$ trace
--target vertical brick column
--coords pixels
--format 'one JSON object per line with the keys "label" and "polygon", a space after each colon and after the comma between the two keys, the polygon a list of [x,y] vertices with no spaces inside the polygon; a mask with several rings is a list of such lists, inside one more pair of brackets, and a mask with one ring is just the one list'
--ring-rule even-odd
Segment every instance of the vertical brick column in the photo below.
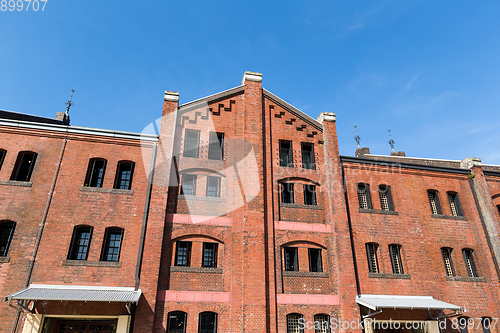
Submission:
{"label": "vertical brick column", "polygon": [[323,145],[325,162],[323,180],[326,191],[325,214],[326,223],[332,226],[332,240],[333,247],[330,252],[330,260],[333,262],[331,274],[337,277],[338,293],[340,299],[339,320],[346,321],[356,321],[359,317],[359,308],[355,302],[356,290],[356,282],[354,266],[354,257],[350,238],[347,212],[344,192],[344,188],[337,137],[336,124],[336,114],[328,112],[322,112],[317,120],[323,124],[323,135],[324,143]]}

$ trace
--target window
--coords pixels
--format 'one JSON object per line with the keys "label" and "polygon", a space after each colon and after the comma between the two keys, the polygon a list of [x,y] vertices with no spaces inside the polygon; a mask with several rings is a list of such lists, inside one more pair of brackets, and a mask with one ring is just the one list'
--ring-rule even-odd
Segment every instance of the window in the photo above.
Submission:
{"label": "window", "polygon": [[314,185],[304,185],[304,204],[307,205],[317,205],[316,194],[316,186]]}
{"label": "window", "polygon": [[451,211],[453,216],[463,216],[463,213],[459,199],[458,194],[453,192],[447,192],[448,198],[450,205]]}
{"label": "window", "polygon": [[197,158],[199,155],[199,145],[200,131],[198,130],[187,129],[185,130],[184,151],[183,156],[186,157],[192,157]]}
{"label": "window", "polygon": [[210,267],[214,268],[217,267],[217,254],[218,244],[216,243],[203,243],[203,252],[202,263],[202,267]]}
{"label": "window", "polygon": [[211,159],[218,160],[222,160],[223,158],[224,137],[224,133],[210,132],[209,139],[209,151],[208,158]]}
{"label": "window", "polygon": [[103,184],[104,175],[107,161],[104,159],[96,158],[92,158],[94,159],[90,159],[87,172],[86,179],[84,185],[85,186],[101,188]]}
{"label": "window", "polygon": [[497,205],[497,209],[500,216],[500,205]]}
{"label": "window", "polygon": [[394,209],[390,186],[384,185],[379,185],[379,192],[381,205],[381,209],[387,211],[394,211]]}
{"label": "window", "polygon": [[7,256],[8,250],[11,242],[15,227],[15,223],[13,222],[3,221],[5,222],[0,222],[0,257],[4,257]]}
{"label": "window", "polygon": [[37,157],[37,153],[25,151],[23,152],[19,152],[12,174],[10,180],[19,181],[24,181],[29,182],[35,163]]}
{"label": "window", "polygon": [[131,188],[133,175],[135,164],[134,162],[126,161],[119,161],[118,163],[114,186],[115,189],[121,189],[130,190]]}
{"label": "window", "polygon": [[294,247],[285,247],[284,249],[285,265],[285,271],[297,271],[299,270],[298,261],[298,248]]}
{"label": "window", "polygon": [[481,322],[483,330],[484,333],[491,333],[491,318],[487,317],[483,317],[481,320]]}
{"label": "window", "polygon": [[367,255],[369,268],[369,272],[372,273],[379,273],[377,255],[378,244],[374,243],[367,243],[366,246]]}
{"label": "window", "polygon": [[371,202],[369,185],[365,183],[358,183],[357,186],[358,197],[359,203],[359,207],[362,209],[372,209],[372,205]]}
{"label": "window", "polygon": [[220,197],[221,178],[216,176],[209,176],[207,177],[207,181],[206,196],[209,197]]}
{"label": "window", "polygon": [[464,249],[462,250],[464,258],[464,259],[467,269],[469,277],[479,277],[479,276],[475,263],[473,255],[473,250],[469,249]]}
{"label": "window", "polygon": [[181,195],[195,195],[196,191],[196,183],[197,175],[185,174],[182,177],[181,191]]}
{"label": "window", "polygon": [[3,149],[0,149],[0,169],[2,168],[3,162],[5,158],[7,151]]}
{"label": "window", "polygon": [[184,312],[178,311],[174,311],[176,312],[171,312],[168,314],[167,333],[185,333],[186,325],[186,320],[187,314]]}
{"label": "window", "polygon": [[302,165],[304,169],[315,169],[314,144],[310,143],[301,143],[302,153]]}
{"label": "window", "polygon": [[460,333],[468,333],[468,327],[471,323],[473,328],[473,321],[468,317],[459,317],[457,322]]}
{"label": "window", "polygon": [[199,328],[198,332],[201,333],[216,333],[217,329],[217,314],[212,312],[201,312],[199,316]]}
{"label": "window", "polygon": [[330,333],[330,323],[329,316],[325,314],[318,314],[314,316],[314,321],[315,333]]}
{"label": "window", "polygon": [[181,241],[177,241],[179,242],[176,242],[176,249],[175,266],[182,266],[189,267],[190,265],[190,261],[192,242]]}
{"label": "window", "polygon": [[292,314],[288,314],[287,317],[287,333],[303,333],[303,329],[301,325],[299,325],[299,321],[303,316],[300,314],[294,313]]}
{"label": "window", "polygon": [[123,236],[124,230],[120,228],[107,228],[105,232],[103,247],[101,255],[101,261],[105,261],[118,262],[119,260],[120,253]]}
{"label": "window", "polygon": [[321,249],[308,248],[309,256],[309,271],[312,272],[323,272],[322,262]]}
{"label": "window", "polygon": [[280,164],[280,166],[287,167],[293,167],[293,165],[292,145],[291,141],[280,140],[279,143]]}
{"label": "window", "polygon": [[70,249],[68,256],[68,259],[73,260],[86,260],[88,255],[88,251],[90,244],[91,237],[93,228],[89,226],[75,226],[73,234]]}
{"label": "window", "polygon": [[284,203],[294,203],[294,187],[293,183],[282,183],[280,184],[281,190],[281,202]]}
{"label": "window", "polygon": [[434,190],[429,190],[427,191],[431,209],[433,215],[442,215],[442,212],[441,207],[439,201],[438,192]]}
{"label": "window", "polygon": [[451,256],[452,249],[450,248],[444,247],[446,248],[441,248],[441,250],[447,275],[448,276],[455,276],[455,273],[453,264]]}
{"label": "window", "polygon": [[399,245],[391,244],[393,245],[389,245],[389,249],[393,271],[394,274],[404,274],[401,259],[400,252],[401,246]]}

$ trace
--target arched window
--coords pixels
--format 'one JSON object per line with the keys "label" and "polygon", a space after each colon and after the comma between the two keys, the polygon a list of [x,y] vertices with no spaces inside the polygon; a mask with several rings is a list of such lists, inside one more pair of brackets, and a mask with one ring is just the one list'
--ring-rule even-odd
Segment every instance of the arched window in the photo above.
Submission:
{"label": "arched window", "polygon": [[330,327],[329,316],[325,314],[316,314],[314,317],[314,323],[315,333],[330,333],[331,331]]}
{"label": "arched window", "polygon": [[366,246],[367,255],[369,268],[369,272],[372,273],[379,273],[378,263],[377,256],[378,244],[376,243],[367,243]]}
{"label": "arched window", "polygon": [[15,223],[10,221],[3,221],[1,222],[0,223],[0,256],[5,257],[3,256],[7,256],[8,250],[11,242],[15,227]]}
{"label": "arched window", "polygon": [[489,317],[483,317],[482,319],[481,317],[481,322],[483,330],[484,333],[491,333],[491,318]]}
{"label": "arched window", "polygon": [[451,255],[453,249],[448,247],[442,247],[441,250],[444,262],[447,275],[448,276],[455,276],[455,272]]}
{"label": "arched window", "polygon": [[217,331],[217,314],[213,312],[201,312],[199,316],[199,328],[198,332],[201,333],[216,333]]}
{"label": "arched window", "polygon": [[107,261],[118,262],[119,260],[120,253],[124,231],[122,228],[112,227],[114,228],[106,228],[105,235],[101,255],[101,261]]}
{"label": "arched window", "polygon": [[428,197],[432,214],[435,215],[442,215],[442,212],[440,204],[438,195],[438,191],[430,189],[431,190],[427,190]]}
{"label": "arched window", "polygon": [[393,244],[389,245],[389,251],[391,258],[391,262],[394,274],[404,274],[401,258],[400,249],[401,251],[401,245],[396,244]]}
{"label": "arched window", "polygon": [[304,317],[300,314],[296,313],[292,313],[287,315],[287,333],[303,333],[303,325],[300,324],[300,319]]}
{"label": "arched window", "polygon": [[68,260],[87,260],[88,252],[90,245],[91,238],[93,229],[91,226],[81,225],[75,227],[73,233],[72,239],[68,256]]}
{"label": "arched window", "polygon": [[474,325],[471,318],[467,317],[459,317],[457,322],[460,333],[468,333],[468,325],[472,323]]}
{"label": "arched window", "polygon": [[6,156],[7,151],[3,149],[0,149],[0,170],[1,170],[5,156]]}
{"label": "arched window", "polygon": [[84,186],[101,188],[103,184],[103,180],[104,178],[106,165],[107,161],[101,158],[92,158],[89,162],[88,168],[85,181]]}
{"label": "arched window", "polygon": [[114,185],[114,189],[122,189],[129,190],[131,189],[135,163],[131,161],[119,161],[117,166],[117,170]]}
{"label": "arched window", "polygon": [[186,323],[187,315],[185,312],[179,311],[175,311],[168,314],[167,333],[185,333],[186,327]]}
{"label": "arched window", "polygon": [[370,194],[370,189],[368,184],[364,183],[358,183],[357,186],[358,199],[359,203],[359,208],[364,209],[370,209],[374,208],[372,206]]}
{"label": "arched window", "polygon": [[447,194],[450,206],[451,211],[453,216],[463,216],[463,213],[458,194],[455,192],[447,192]]}
{"label": "arched window", "polygon": [[391,187],[387,185],[381,184],[383,185],[379,185],[379,193],[381,205],[381,209],[383,210],[390,211],[394,211],[394,207],[392,197],[391,191]]}
{"label": "arched window", "polygon": [[472,249],[462,249],[464,259],[468,273],[469,277],[479,277],[478,271],[475,262]]}
{"label": "arched window", "polygon": [[37,157],[37,153],[28,151],[19,152],[12,174],[10,179],[16,181],[24,181],[28,182],[30,180]]}

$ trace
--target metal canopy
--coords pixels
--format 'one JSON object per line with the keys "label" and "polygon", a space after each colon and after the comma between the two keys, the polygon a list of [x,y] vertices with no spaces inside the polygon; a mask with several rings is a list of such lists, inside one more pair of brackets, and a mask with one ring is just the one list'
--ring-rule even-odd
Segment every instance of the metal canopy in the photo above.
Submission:
{"label": "metal canopy", "polygon": [[415,309],[438,310],[450,310],[459,311],[464,309],[459,306],[437,300],[430,296],[411,296],[389,295],[359,295],[355,297],[357,303],[372,310],[377,310],[386,308],[397,309]]}
{"label": "metal canopy", "polygon": [[5,301],[10,301],[14,300],[23,301],[23,300],[30,301],[44,300],[65,301],[118,302],[124,302],[129,303],[134,302],[138,302],[142,292],[133,288],[125,287],[81,286],[55,285],[45,285],[31,284],[29,287],[5,297]]}

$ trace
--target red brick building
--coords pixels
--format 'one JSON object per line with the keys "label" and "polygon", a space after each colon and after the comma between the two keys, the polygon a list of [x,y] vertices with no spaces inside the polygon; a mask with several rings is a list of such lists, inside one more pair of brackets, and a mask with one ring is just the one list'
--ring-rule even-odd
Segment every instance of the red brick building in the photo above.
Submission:
{"label": "red brick building", "polygon": [[[55,120],[0,111],[0,253],[0,290],[7,301],[0,306],[0,332],[55,332],[291,332],[362,332],[361,323],[367,332],[458,332],[450,327],[461,318],[470,319],[469,332],[499,332],[495,324],[499,314],[499,258],[500,167],[481,165],[478,160],[444,161],[407,158],[403,156],[374,156],[361,149],[355,157],[339,156],[334,113],[322,113],[317,121],[263,88],[261,74],[247,71],[240,86],[179,106],[179,93],[165,91],[162,117],[139,134],[69,126],[69,117],[60,113]],[[425,329],[404,327],[406,323],[431,323]],[[383,326],[394,321],[402,328]]]}

